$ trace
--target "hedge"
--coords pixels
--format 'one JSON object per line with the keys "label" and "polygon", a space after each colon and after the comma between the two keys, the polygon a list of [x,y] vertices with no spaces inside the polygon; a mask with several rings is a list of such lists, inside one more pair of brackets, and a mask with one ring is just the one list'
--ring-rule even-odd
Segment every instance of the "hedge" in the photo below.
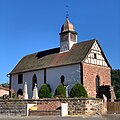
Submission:
{"label": "hedge", "polygon": [[46,84],[42,84],[38,93],[39,98],[51,98],[51,90],[50,85]]}
{"label": "hedge", "polygon": [[56,89],[55,92],[55,96],[60,97],[66,97],[66,89],[63,84],[59,84]]}
{"label": "hedge", "polygon": [[76,84],[75,84],[72,88],[70,92],[70,97],[74,98],[75,97],[79,98],[80,97],[88,97],[87,92],[83,86],[81,85],[83,84],[78,83]]}

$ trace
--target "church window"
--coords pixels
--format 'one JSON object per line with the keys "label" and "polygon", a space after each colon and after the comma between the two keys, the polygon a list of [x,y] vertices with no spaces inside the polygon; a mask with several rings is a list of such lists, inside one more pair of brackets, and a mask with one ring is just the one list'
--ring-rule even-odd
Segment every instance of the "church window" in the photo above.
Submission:
{"label": "church window", "polygon": [[23,82],[23,74],[18,74],[18,84],[22,84]]}
{"label": "church window", "polygon": [[33,75],[32,84],[32,91],[34,88],[36,83],[37,86],[37,78],[36,74]]}
{"label": "church window", "polygon": [[94,58],[97,59],[97,56],[95,52],[94,54]]}
{"label": "church window", "polygon": [[44,69],[44,83],[46,83],[46,69]]}
{"label": "church window", "polygon": [[61,84],[64,84],[64,80],[65,78],[63,74],[61,77]]}
{"label": "church window", "polygon": [[100,91],[99,90],[100,83],[100,79],[98,75],[96,77],[96,92]]}

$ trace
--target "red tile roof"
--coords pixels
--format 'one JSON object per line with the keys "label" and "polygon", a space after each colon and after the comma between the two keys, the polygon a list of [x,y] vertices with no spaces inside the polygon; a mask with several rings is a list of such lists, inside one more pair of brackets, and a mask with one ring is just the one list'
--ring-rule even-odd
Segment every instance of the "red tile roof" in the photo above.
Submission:
{"label": "red tile roof", "polygon": [[9,91],[9,88],[8,88],[1,86],[0,85],[0,89],[4,90]]}

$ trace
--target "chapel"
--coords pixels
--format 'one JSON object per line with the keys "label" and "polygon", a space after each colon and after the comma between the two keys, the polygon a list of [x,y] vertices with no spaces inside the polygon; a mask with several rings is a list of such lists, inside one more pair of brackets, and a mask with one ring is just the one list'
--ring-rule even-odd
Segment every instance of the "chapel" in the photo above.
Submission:
{"label": "chapel", "polygon": [[52,90],[52,94],[54,95],[56,87],[61,83],[68,86],[68,91],[70,91],[73,85],[77,83],[81,83],[85,88],[88,94],[88,96],[96,98],[97,96],[99,86],[111,86],[111,67],[98,41],[98,40],[95,39],[83,41],[78,42],[77,33],[74,28],[73,24],[69,21],[68,16],[62,26],[59,34],[60,36],[60,47],[38,52],[24,56],[17,64],[9,74],[10,78],[10,89],[13,89],[17,95],[19,95],[17,94],[23,95],[23,90],[24,84],[26,81],[28,88],[28,96],[30,100],[32,97],[33,89],[35,84],[36,84],[39,91],[41,84],[45,83],[49,84]]}

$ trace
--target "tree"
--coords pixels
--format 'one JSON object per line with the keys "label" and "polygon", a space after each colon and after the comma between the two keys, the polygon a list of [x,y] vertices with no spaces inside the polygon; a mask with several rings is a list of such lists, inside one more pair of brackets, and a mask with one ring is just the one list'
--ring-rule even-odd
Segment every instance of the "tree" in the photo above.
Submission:
{"label": "tree", "polygon": [[56,89],[55,92],[55,96],[60,97],[66,97],[66,89],[63,84],[59,84]]}
{"label": "tree", "polygon": [[72,88],[70,92],[70,97],[74,98],[72,97],[79,97],[77,98],[82,97],[88,97],[87,92],[83,86],[79,83],[76,83]]}
{"label": "tree", "polygon": [[117,100],[118,99],[120,99],[120,69],[116,70],[112,70],[111,73],[112,84],[114,87],[115,92]]}
{"label": "tree", "polygon": [[50,85],[46,84],[42,84],[38,93],[38,96],[41,98],[51,98],[51,90]]}
{"label": "tree", "polygon": [[9,88],[9,83],[3,83],[1,84],[0,84],[2,87]]}

